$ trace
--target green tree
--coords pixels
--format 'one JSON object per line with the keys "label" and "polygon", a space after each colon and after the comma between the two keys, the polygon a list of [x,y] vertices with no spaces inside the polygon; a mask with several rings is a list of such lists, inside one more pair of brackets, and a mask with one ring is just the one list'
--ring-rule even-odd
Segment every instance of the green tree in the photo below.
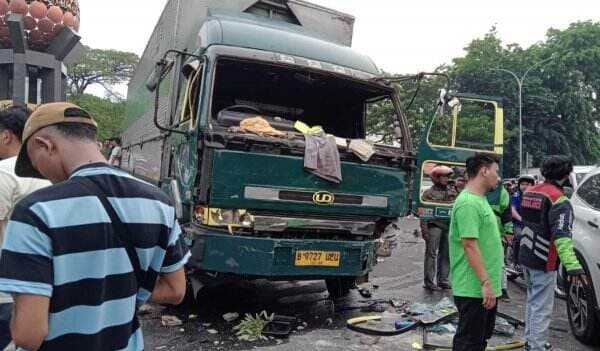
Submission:
{"label": "green tree", "polygon": [[125,112],[125,102],[114,102],[109,99],[99,97],[89,94],[83,94],[75,98],[71,98],[70,101],[78,105],[90,113],[98,123],[98,138],[101,140],[105,140],[111,137],[118,136],[121,132],[121,121]]}
{"label": "green tree", "polygon": [[545,155],[560,153],[571,155],[579,165],[597,162],[600,158],[600,141],[598,137],[600,122],[599,114],[600,102],[597,97],[600,84],[600,71],[596,70],[600,62],[600,23],[588,22],[578,22],[563,30],[550,29],[545,41],[525,49],[515,44],[505,45],[500,41],[494,28],[482,38],[473,40],[465,49],[466,55],[453,61],[450,71],[459,91],[504,97],[505,141],[504,176],[513,176],[519,173],[518,161],[518,88],[515,79],[508,73],[492,70],[498,68],[508,69],[520,76],[531,66],[550,57],[555,58],[529,72],[523,86],[523,130],[524,152],[533,155],[533,166],[538,166]]}
{"label": "green tree", "polygon": [[103,86],[111,96],[119,98],[121,96],[113,90],[114,85],[127,83],[133,75],[139,58],[136,54],[114,50],[107,50],[86,48],[86,52],[82,58],[77,62],[69,66],[67,79],[69,95],[76,97],[81,96],[89,86],[96,84]]}
{"label": "green tree", "polygon": [[[437,98],[439,95],[439,89],[445,87],[445,79],[438,77],[432,77],[426,76],[421,81],[413,80],[403,81],[401,82],[392,84],[399,95],[403,110],[409,108],[405,113],[407,114],[410,133],[414,148],[418,148],[421,136],[426,124],[432,116],[437,106]],[[392,104],[390,100],[383,100],[370,104],[367,109],[367,135],[379,135],[387,142],[391,141],[394,137],[393,125],[395,116],[395,112]],[[414,95],[417,88],[419,93],[415,96],[412,104],[408,106]],[[437,71],[443,71],[445,67],[440,67]]]}

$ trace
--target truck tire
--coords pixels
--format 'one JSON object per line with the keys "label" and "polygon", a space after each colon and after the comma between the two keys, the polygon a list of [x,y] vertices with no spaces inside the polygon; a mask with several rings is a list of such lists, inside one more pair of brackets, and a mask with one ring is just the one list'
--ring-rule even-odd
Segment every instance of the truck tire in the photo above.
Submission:
{"label": "truck tire", "polygon": [[[594,293],[593,283],[589,274],[587,267],[583,264],[589,282],[580,286],[575,286],[566,281],[566,293],[568,318],[571,330],[576,339],[585,344],[590,345],[597,345],[600,340],[600,322],[596,313],[596,300]],[[580,262],[583,262],[580,257]]]}
{"label": "truck tire", "polygon": [[329,293],[329,297],[335,299],[341,298],[347,296],[350,290],[355,286],[355,282],[356,278],[354,277],[339,277],[335,278],[325,279],[327,289]]}

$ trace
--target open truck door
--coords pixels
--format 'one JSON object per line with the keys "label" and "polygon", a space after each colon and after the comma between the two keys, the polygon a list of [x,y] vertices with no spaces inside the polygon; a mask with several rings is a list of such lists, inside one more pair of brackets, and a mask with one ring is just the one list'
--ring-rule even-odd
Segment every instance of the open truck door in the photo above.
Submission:
{"label": "open truck door", "polygon": [[[413,198],[413,210],[421,219],[449,218],[453,203],[426,199],[422,194],[433,185],[430,173],[434,167],[443,165],[451,168],[454,172],[450,177],[450,186],[455,188],[458,194],[462,190],[466,181],[466,171],[465,162],[467,158],[481,152],[492,153],[501,159],[503,155],[503,110],[501,99],[492,97],[463,94],[458,94],[450,97],[443,91],[437,110],[426,126],[419,146]],[[491,203],[496,203],[499,199],[499,188],[487,195]]]}

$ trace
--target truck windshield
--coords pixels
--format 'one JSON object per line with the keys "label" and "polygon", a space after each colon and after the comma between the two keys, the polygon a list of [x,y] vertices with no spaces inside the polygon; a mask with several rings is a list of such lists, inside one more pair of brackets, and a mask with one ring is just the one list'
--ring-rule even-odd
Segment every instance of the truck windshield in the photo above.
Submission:
{"label": "truck windshield", "polygon": [[[321,125],[326,132],[342,138],[383,138],[393,131],[393,126],[385,126],[384,131],[380,133],[374,132],[366,120],[373,110],[375,104],[380,105],[386,101],[390,101],[390,92],[380,87],[334,76],[296,68],[222,58],[217,63],[211,111],[212,117],[217,120],[216,126],[228,127],[238,125],[241,119],[261,115],[274,122],[274,127],[286,131],[293,131],[293,126],[296,121],[301,121],[310,126]],[[384,109],[394,109],[388,102]]]}

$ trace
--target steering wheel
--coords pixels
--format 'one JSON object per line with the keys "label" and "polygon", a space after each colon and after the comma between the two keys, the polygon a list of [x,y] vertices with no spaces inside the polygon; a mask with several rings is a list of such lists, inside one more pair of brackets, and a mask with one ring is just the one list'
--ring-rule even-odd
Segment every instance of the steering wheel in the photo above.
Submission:
{"label": "steering wheel", "polygon": [[262,115],[262,111],[258,108],[254,106],[248,105],[239,104],[237,105],[232,105],[225,108],[221,110],[221,112],[225,111],[238,110],[248,110],[256,113],[260,115]]}

